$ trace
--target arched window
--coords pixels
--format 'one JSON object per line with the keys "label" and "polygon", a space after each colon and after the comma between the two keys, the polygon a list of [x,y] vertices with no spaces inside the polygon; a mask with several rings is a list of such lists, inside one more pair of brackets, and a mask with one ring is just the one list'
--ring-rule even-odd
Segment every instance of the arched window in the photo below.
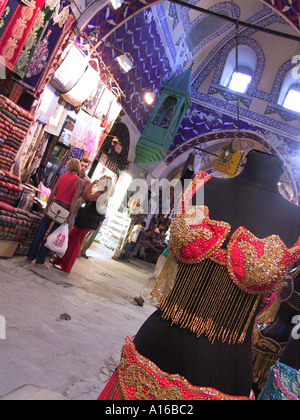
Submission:
{"label": "arched window", "polygon": [[246,45],[240,45],[238,48],[238,64],[237,66],[236,53],[236,48],[233,48],[228,55],[222,76],[221,80],[220,82],[221,86],[225,87],[231,90],[242,94],[246,93],[249,86],[251,82],[257,66],[257,57],[255,51],[250,47]]}
{"label": "arched window", "polygon": [[286,75],[283,82],[280,93],[278,103],[281,106],[285,108],[295,112],[300,113],[300,82],[296,77],[295,79],[295,74],[294,69],[291,69]]}

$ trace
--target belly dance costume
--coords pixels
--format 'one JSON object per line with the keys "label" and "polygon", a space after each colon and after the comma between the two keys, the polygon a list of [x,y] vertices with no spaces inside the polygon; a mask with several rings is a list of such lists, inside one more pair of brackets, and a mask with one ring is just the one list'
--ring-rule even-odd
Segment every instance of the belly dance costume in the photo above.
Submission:
{"label": "belly dance costume", "polygon": [[[287,271],[300,257],[300,238],[293,248],[288,249],[279,236],[274,235],[264,239],[259,239],[242,226],[233,234],[226,249],[222,247],[232,229],[229,223],[211,220],[208,206],[186,206],[192,198],[212,177],[200,171],[185,193],[182,213],[175,218],[171,226],[170,254],[153,291],[163,318],[169,320],[171,324],[187,329],[198,337],[205,334],[212,343],[217,339],[221,339],[224,343],[243,343],[245,339],[250,325],[260,303],[262,295],[274,289],[284,278]],[[122,354],[120,365],[99,399],[158,400],[246,400],[250,398],[226,395],[212,388],[195,387],[178,375],[171,375],[162,371],[153,363],[138,353],[132,340],[127,338]]]}

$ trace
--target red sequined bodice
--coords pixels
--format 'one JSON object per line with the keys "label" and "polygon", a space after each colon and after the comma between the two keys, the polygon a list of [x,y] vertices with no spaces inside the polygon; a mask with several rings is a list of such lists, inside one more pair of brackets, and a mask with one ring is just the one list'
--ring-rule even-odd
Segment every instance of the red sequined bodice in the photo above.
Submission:
{"label": "red sequined bodice", "polygon": [[288,249],[279,236],[273,235],[264,239],[259,239],[244,227],[238,228],[231,237],[226,249],[222,248],[231,231],[231,225],[226,222],[211,220],[208,206],[187,206],[194,194],[213,177],[201,171],[186,192],[183,207],[183,213],[177,216],[172,223],[171,230],[170,247],[179,261],[188,264],[197,264],[207,259],[211,260],[227,268],[232,281],[244,292],[252,294],[263,294],[273,289],[284,277],[289,267],[300,258],[300,237],[294,247]]}

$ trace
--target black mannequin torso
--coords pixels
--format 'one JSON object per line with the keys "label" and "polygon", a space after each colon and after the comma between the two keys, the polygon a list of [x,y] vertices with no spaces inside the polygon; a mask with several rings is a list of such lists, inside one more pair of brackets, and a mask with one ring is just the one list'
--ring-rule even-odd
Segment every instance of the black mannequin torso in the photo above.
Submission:
{"label": "black mannequin torso", "polygon": [[[296,337],[296,339],[291,336],[286,347],[285,348],[282,355],[280,359],[280,362],[294,369],[299,370],[300,370],[300,339]],[[298,333],[299,333],[300,328],[299,326]]]}
{"label": "black mannequin torso", "polygon": [[241,226],[245,227],[260,240],[274,234],[279,235],[288,248],[295,245],[300,235],[300,207],[294,205],[282,197],[278,190],[278,184],[281,174],[280,166],[281,164],[278,158],[261,152],[252,151],[250,155],[244,171],[238,177],[226,180],[214,178],[205,186],[205,203],[210,209],[210,218],[216,220],[221,220],[230,223],[232,227],[232,233]]}
{"label": "black mannequin torso", "polygon": [[[191,332],[173,326],[167,321],[161,319],[159,310],[141,327],[134,341],[138,351],[168,373],[175,373],[185,377],[191,383],[197,386],[212,387],[227,394],[239,396],[249,396],[252,384],[252,364],[251,341],[254,319],[250,328],[244,344],[229,345],[217,340],[212,345],[204,335],[197,339]],[[244,226],[260,239],[276,234],[281,238],[288,247],[294,246],[300,235],[300,208],[290,203],[281,196],[278,191],[278,184],[282,171],[282,162],[276,157],[259,152],[253,151],[249,155],[245,169],[241,175],[233,179],[226,180],[214,178],[205,185],[205,205],[209,207],[211,219],[230,223],[232,227],[232,233],[239,227]]]}

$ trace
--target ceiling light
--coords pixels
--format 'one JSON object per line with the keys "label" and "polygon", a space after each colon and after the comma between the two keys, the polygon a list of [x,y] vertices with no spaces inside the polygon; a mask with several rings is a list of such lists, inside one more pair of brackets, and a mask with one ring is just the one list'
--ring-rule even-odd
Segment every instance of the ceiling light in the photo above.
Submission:
{"label": "ceiling light", "polygon": [[119,6],[120,8],[123,2],[123,0],[110,0],[112,5],[115,10],[119,8]]}
{"label": "ceiling light", "polygon": [[300,113],[300,91],[295,89],[290,89],[288,93],[284,102],[283,106],[288,109],[295,112]]}
{"label": "ceiling light", "polygon": [[133,60],[131,56],[127,53],[125,53],[117,58],[117,60],[122,69],[127,73],[133,68]]}
{"label": "ceiling light", "polygon": [[251,82],[252,78],[252,76],[248,74],[238,72],[234,72],[231,79],[230,83],[228,87],[231,90],[242,94],[246,92],[248,87]]}
{"label": "ceiling light", "polygon": [[155,94],[151,92],[147,92],[144,97],[145,100],[148,105],[152,105],[154,103],[155,99]]}

